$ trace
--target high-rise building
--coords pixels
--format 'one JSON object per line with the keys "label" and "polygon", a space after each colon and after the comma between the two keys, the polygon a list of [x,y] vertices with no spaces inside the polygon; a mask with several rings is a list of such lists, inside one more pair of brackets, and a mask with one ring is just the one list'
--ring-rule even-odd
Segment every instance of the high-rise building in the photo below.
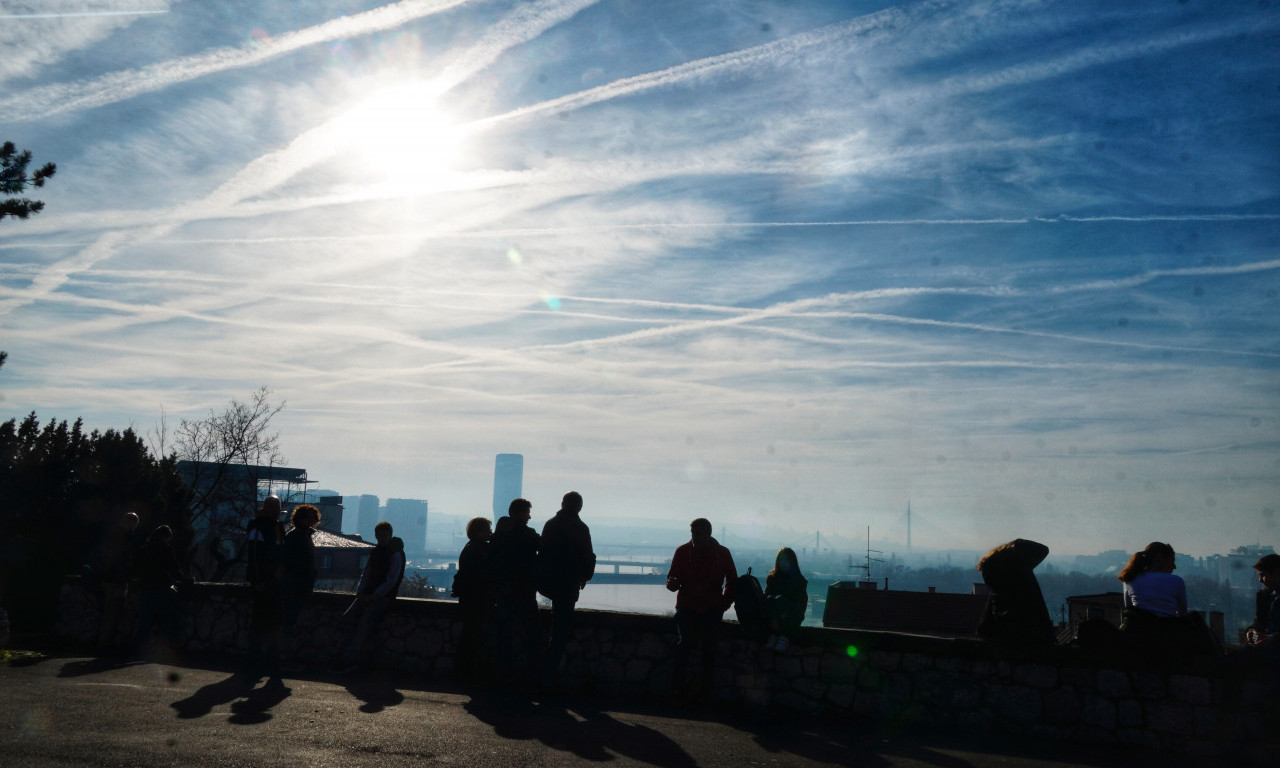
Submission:
{"label": "high-rise building", "polygon": [[426,500],[388,498],[383,511],[383,518],[392,524],[394,535],[404,540],[406,555],[410,558],[421,555],[426,550],[426,539],[428,504]]}
{"label": "high-rise building", "polygon": [[377,495],[363,494],[358,497],[358,503],[352,505],[357,507],[357,513],[354,527],[354,532],[358,534],[366,541],[371,542],[375,541],[374,528],[381,519],[380,514],[380,501]]}
{"label": "high-rise building", "polygon": [[495,463],[493,505],[494,520],[506,515],[511,501],[522,496],[523,456],[519,454],[497,454]]}

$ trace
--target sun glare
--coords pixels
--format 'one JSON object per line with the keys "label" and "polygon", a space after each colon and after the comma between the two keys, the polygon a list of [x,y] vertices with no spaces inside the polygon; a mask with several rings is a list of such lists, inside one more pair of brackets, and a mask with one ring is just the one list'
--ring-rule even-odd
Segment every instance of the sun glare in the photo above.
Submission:
{"label": "sun glare", "polygon": [[340,118],[340,140],[353,149],[351,157],[370,181],[390,183],[428,190],[446,186],[461,150],[461,131],[437,106],[429,88],[422,85],[403,85],[383,88],[353,108]]}

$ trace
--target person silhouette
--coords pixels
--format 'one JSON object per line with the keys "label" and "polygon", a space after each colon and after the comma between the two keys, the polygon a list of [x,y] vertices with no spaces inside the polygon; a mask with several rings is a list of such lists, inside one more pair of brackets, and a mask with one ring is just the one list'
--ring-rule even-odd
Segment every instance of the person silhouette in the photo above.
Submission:
{"label": "person silhouette", "polygon": [[458,599],[461,618],[461,628],[458,639],[455,671],[458,677],[465,680],[479,678],[483,672],[484,631],[491,601],[491,579],[489,571],[489,544],[491,524],[486,517],[474,517],[466,525],[467,542],[459,556],[457,569],[450,594]]}
{"label": "person silhouette", "polygon": [[545,688],[551,686],[557,673],[571,634],[574,608],[581,591],[594,574],[597,557],[593,551],[589,527],[579,518],[584,501],[579,493],[571,491],[563,496],[561,508],[543,527],[537,563],[538,591],[552,601],[552,620],[549,644],[543,662],[541,681]]}
{"label": "person silhouette", "polygon": [[678,699],[689,693],[688,666],[692,649],[701,643],[701,686],[691,691],[699,698],[710,696],[713,688],[719,629],[724,613],[733,603],[737,575],[731,552],[712,537],[712,523],[704,518],[697,518],[690,523],[691,540],[675,550],[666,582],[667,590],[677,593],[675,618],[678,634],[673,673],[673,695]]}

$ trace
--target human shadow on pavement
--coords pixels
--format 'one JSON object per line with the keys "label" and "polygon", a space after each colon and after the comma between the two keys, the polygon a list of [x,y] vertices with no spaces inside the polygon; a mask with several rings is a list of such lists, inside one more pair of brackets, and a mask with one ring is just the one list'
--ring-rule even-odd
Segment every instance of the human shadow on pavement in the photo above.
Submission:
{"label": "human shadow on pavement", "polygon": [[[597,708],[574,703],[571,708],[554,701],[533,701],[515,694],[487,692],[473,695],[463,708],[478,719],[492,726],[496,734],[504,738],[516,740],[536,739],[552,749],[572,753],[582,759],[600,762],[610,761],[622,756],[665,768],[695,768],[696,762],[680,745],[661,733],[645,726],[622,723]],[[579,720],[570,713],[570,709],[584,719]]]}
{"label": "human shadow on pavement", "polygon": [[236,700],[248,695],[253,689],[258,677],[244,672],[235,672],[225,679],[205,686],[199,689],[189,697],[175,702],[170,705],[176,712],[179,719],[191,719],[201,717],[211,712],[215,706]]}
{"label": "human shadow on pavement", "polygon": [[285,686],[280,678],[274,677],[263,687],[252,690],[243,698],[232,704],[231,708],[233,713],[228,722],[239,725],[250,725],[264,723],[272,718],[270,710],[281,702],[291,694],[291,689]]}
{"label": "human shadow on pavement", "polygon": [[388,678],[375,674],[357,676],[343,681],[344,687],[355,697],[364,703],[358,708],[361,712],[372,714],[380,712],[387,708],[398,705],[404,701],[404,696]]}

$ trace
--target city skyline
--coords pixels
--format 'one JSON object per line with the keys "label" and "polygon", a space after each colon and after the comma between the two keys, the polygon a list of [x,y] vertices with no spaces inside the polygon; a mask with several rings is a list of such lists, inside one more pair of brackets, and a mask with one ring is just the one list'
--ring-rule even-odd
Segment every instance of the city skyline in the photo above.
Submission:
{"label": "city skyline", "polygon": [[72,0],[44,14],[0,10],[2,135],[59,171],[39,193],[47,208],[32,219],[0,223],[0,418],[84,419],[87,428],[137,428],[203,416],[266,385],[286,407],[275,419],[284,458],[328,486],[431,501],[432,514],[488,515],[496,453],[524,456],[523,492],[543,521],[570,489],[584,494],[584,518],[711,519],[749,536],[775,525],[858,536],[894,526],[911,502],[915,547],[983,549],[1018,536],[1045,542],[1056,551],[1134,550],[1155,539],[1198,553],[1279,539],[1280,445],[1280,7],[1159,2],[1054,4],[1029,0],[701,3],[564,0],[328,0],[227,7],[148,0],[109,12]]}

